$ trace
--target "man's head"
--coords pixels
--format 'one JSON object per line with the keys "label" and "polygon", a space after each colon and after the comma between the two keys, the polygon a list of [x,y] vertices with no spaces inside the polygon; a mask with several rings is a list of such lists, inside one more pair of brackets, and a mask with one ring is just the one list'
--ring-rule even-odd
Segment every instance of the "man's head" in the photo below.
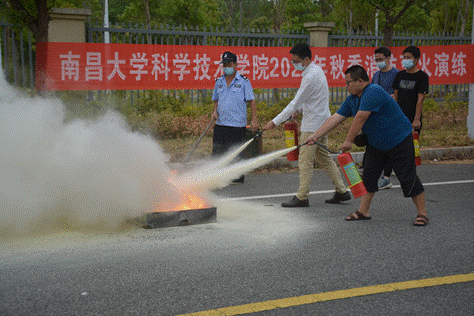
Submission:
{"label": "man's head", "polygon": [[375,57],[376,66],[382,70],[384,70],[390,68],[390,64],[391,50],[386,47],[380,47],[374,50]]}
{"label": "man's head", "polygon": [[369,84],[369,78],[367,73],[363,67],[359,65],[354,65],[350,67],[345,71],[345,79],[347,91],[352,95],[360,96],[365,87]]}
{"label": "man's head", "polygon": [[418,47],[414,46],[410,46],[406,48],[405,48],[403,52],[403,56],[402,65],[408,70],[416,66],[418,62],[421,55],[421,53]]}
{"label": "man's head", "polygon": [[222,59],[221,64],[223,64],[224,71],[226,75],[230,76],[234,74],[236,70],[237,64],[237,56],[231,52],[227,51],[222,55]]}
{"label": "man's head", "polygon": [[305,69],[311,62],[312,54],[311,50],[308,44],[304,43],[298,43],[290,50],[290,54],[292,55],[291,61],[293,65],[294,65],[296,69],[301,71]]}

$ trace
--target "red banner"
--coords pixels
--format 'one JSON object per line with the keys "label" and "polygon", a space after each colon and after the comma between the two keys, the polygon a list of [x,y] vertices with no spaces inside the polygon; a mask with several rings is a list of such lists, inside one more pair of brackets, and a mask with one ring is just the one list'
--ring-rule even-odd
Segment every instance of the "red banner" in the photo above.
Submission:
{"label": "red banner", "polygon": [[[170,89],[212,89],[216,78],[222,75],[221,55],[228,50],[238,55],[238,71],[251,80],[253,88],[299,88],[301,72],[295,70],[291,63],[290,47],[195,46],[181,45],[100,44],[88,43],[38,43],[36,47],[37,51],[37,72],[36,89],[41,90],[147,90]],[[445,84],[474,83],[473,60],[473,45],[453,45],[449,46],[419,46],[422,54],[418,66],[430,76],[430,85]],[[378,70],[374,60],[374,47],[329,47],[325,48],[312,48],[313,62],[321,66],[326,74],[329,85],[333,87],[345,87],[344,71],[353,64],[360,64],[366,69],[370,77]],[[401,65],[403,47],[393,47],[392,52],[392,65],[399,69],[403,69]]]}

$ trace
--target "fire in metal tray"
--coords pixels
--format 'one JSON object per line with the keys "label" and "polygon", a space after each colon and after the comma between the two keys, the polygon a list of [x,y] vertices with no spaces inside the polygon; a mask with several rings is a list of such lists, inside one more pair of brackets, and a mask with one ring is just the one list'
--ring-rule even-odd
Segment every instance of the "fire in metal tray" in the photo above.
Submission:
{"label": "fire in metal tray", "polygon": [[208,202],[197,196],[190,194],[183,195],[183,202],[172,209],[161,211],[152,212],[145,215],[145,219],[144,228],[158,228],[190,225],[216,222],[216,207],[210,206]]}

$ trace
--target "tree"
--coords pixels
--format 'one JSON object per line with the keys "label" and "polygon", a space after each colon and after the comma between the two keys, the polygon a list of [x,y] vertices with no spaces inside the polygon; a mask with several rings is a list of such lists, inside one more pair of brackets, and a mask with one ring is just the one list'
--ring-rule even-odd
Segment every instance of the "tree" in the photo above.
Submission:
{"label": "tree", "polygon": [[374,0],[366,0],[368,3],[383,13],[385,17],[384,25],[382,29],[383,35],[383,45],[388,47],[392,46],[392,39],[394,26],[408,9],[411,6],[415,3],[415,0],[388,0],[377,2],[372,1]]}
{"label": "tree", "polygon": [[438,0],[435,8],[430,12],[432,19],[432,29],[437,32],[441,32],[443,34],[453,33],[462,36],[469,30],[469,25],[472,20],[472,1],[468,0]]}
{"label": "tree", "polygon": [[98,11],[98,0],[6,0],[3,15],[6,19],[6,20],[15,25],[22,25],[27,27],[33,34],[34,40],[37,42],[47,42],[48,40],[49,23],[51,19],[50,12],[51,8],[75,8],[82,7],[84,4],[89,7],[94,11]]}
{"label": "tree", "polygon": [[34,38],[36,42],[48,42],[48,36],[49,22],[51,18],[49,12],[51,8],[48,4],[48,0],[36,0],[32,1],[18,0],[7,0],[7,8],[11,22],[19,22],[29,28],[33,34]]}
{"label": "tree", "polygon": [[328,5],[332,8],[329,21],[336,21],[336,30],[348,30],[349,32],[358,31],[363,31],[368,32],[374,30],[376,11],[373,7],[366,2],[354,0],[335,0],[332,2],[327,1],[326,5]]}

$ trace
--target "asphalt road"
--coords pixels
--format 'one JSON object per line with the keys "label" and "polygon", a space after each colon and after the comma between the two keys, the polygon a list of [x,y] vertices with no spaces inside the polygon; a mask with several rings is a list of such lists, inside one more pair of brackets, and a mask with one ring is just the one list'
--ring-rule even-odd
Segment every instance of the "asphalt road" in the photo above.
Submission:
{"label": "asphalt road", "polygon": [[[309,208],[285,209],[279,207],[280,203],[290,198],[297,188],[298,176],[297,172],[248,175],[244,185],[232,185],[215,192],[218,218],[217,223],[162,229],[146,230],[139,228],[117,233],[93,234],[67,233],[5,241],[0,241],[0,315],[174,315],[205,311],[202,315],[225,315],[228,309],[217,312],[212,310],[234,306],[237,311],[243,304],[254,308],[261,302],[280,299],[291,307],[272,308],[252,315],[474,315],[474,282],[470,281],[426,287],[427,282],[394,291],[362,296],[360,288],[401,282],[472,274],[474,270],[474,164],[438,165],[421,165],[417,171],[425,186],[430,223],[427,227],[414,227],[415,209],[410,199],[403,198],[401,189],[396,187],[377,193],[373,201],[370,221],[346,222],[343,217],[357,209],[359,201],[355,200],[339,205],[325,205],[324,199],[331,197],[331,184],[323,170],[315,170]],[[328,300],[310,304],[302,303],[304,296],[330,292],[341,293],[350,288],[361,296]]]}

